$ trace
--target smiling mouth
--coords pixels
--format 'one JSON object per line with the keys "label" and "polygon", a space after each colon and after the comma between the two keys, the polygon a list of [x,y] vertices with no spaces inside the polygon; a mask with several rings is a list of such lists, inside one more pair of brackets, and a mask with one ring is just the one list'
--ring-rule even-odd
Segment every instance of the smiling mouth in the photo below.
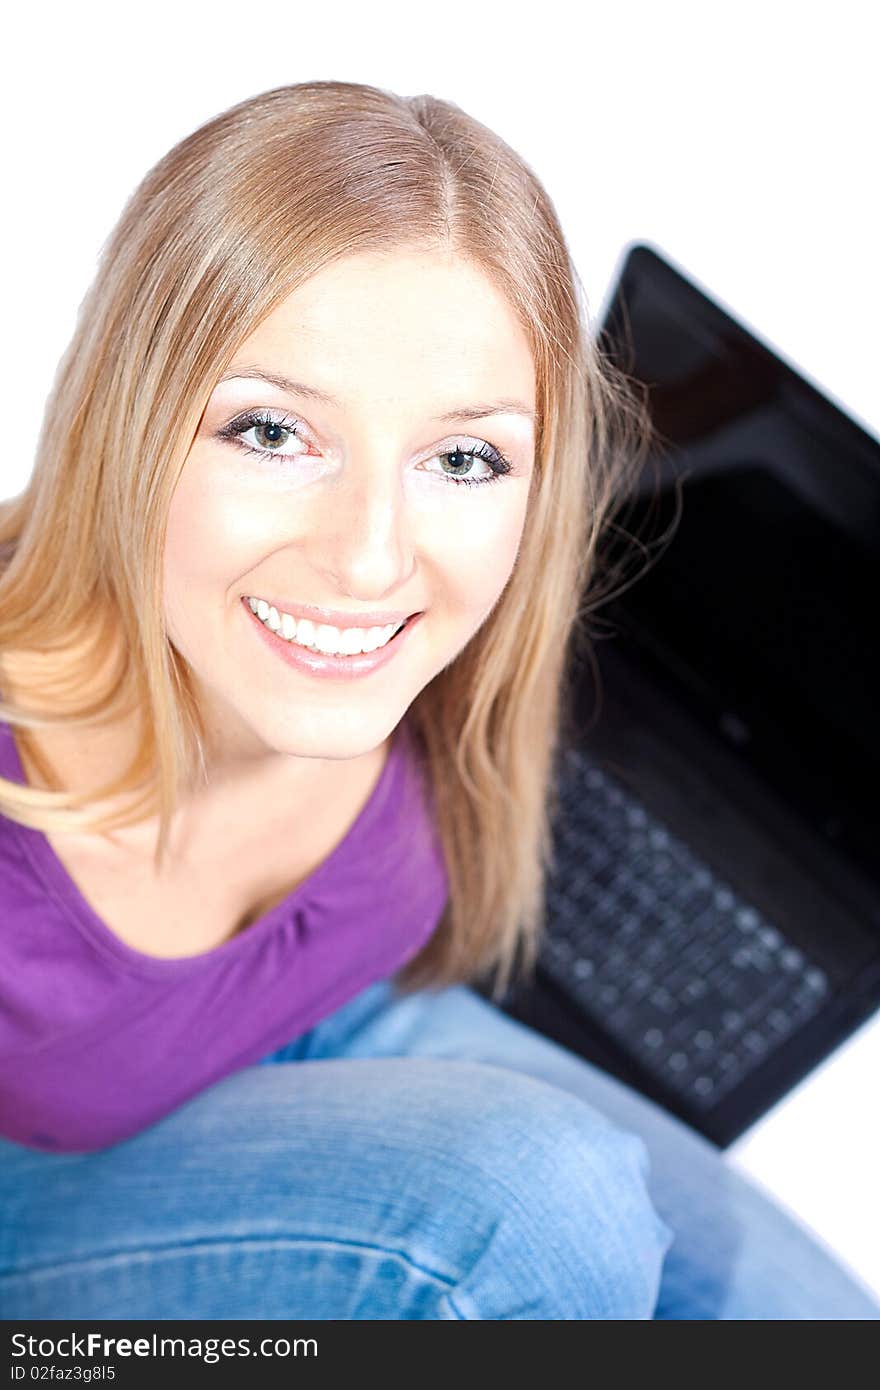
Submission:
{"label": "smiling mouth", "polygon": [[[345,661],[349,662],[376,655],[392,645],[409,626],[422,616],[422,609],[409,615],[389,637],[378,645],[361,651],[351,652],[340,650],[326,650],[312,640],[300,641],[294,633],[287,637],[282,629],[274,627],[256,612],[252,601],[243,596],[243,605],[261,626],[286,646],[329,661]],[[310,640],[321,625],[310,622],[307,636]],[[344,634],[346,629],[337,630]]]}

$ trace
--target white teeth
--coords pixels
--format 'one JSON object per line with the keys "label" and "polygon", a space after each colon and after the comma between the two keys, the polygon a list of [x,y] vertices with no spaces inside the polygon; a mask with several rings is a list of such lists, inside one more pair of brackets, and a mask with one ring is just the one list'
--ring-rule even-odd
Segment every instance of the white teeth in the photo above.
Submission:
{"label": "white teeth", "polygon": [[315,649],[325,654],[352,655],[371,652],[385,645],[403,624],[391,624],[384,627],[340,629],[324,624],[316,625],[306,619],[297,620],[292,615],[281,612],[264,600],[248,597],[247,602],[252,612],[272,630],[287,640],[302,646]]}

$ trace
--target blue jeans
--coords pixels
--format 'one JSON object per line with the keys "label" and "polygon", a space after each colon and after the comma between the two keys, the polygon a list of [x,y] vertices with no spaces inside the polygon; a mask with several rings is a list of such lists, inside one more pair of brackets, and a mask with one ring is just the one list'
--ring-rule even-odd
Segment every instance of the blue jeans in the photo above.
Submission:
{"label": "blue jeans", "polygon": [[879,1319],[880,1305],[805,1228],[726,1163],[716,1147],[640,1094],[505,1013],[465,985],[397,997],[389,980],[374,984],[289,1045],[216,1083],[144,1131],[96,1153],[51,1155],[0,1139],[0,1315],[5,1319]]}

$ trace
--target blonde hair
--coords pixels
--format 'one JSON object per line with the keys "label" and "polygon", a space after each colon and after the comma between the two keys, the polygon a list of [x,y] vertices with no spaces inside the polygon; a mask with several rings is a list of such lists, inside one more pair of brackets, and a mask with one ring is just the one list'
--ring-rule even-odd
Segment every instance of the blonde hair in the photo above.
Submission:
{"label": "blonde hair", "polygon": [[[470,981],[494,970],[494,998],[535,965],[544,919],[545,875],[551,864],[555,761],[572,715],[565,662],[578,643],[588,650],[588,615],[598,606],[599,544],[612,508],[643,458],[650,430],[646,407],[590,335],[585,300],[550,199],[526,163],[495,134],[451,103],[426,95],[404,97],[364,84],[317,81],[275,88],[233,106],[186,137],[157,163],[132,194],[106,244],[48,398],[36,461],[25,490],[0,505],[0,653],[27,653],[44,709],[0,702],[0,718],[19,728],[90,728],[135,710],[141,713],[141,741],[130,767],[90,795],[0,781],[0,813],[32,828],[106,831],[140,819],[160,806],[156,866],[161,867],[177,797],[204,772],[204,732],[188,667],[164,632],[162,587],[164,531],[172,493],[212,390],[240,344],[272,309],[320,268],[344,255],[404,248],[448,251],[474,261],[507,296],[534,356],[538,411],[535,464],[524,532],[513,572],[492,612],[462,652],[423,689],[408,710],[430,785],[449,881],[449,901],[431,939],[394,980],[400,992]],[[96,818],[90,801],[125,796],[128,808]]]}

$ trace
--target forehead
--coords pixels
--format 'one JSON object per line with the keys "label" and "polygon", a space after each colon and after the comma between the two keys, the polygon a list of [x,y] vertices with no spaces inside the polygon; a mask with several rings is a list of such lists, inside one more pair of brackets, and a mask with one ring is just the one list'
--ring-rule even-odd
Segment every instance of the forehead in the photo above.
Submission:
{"label": "forehead", "polygon": [[237,349],[231,365],[256,365],[307,381],[341,400],[416,395],[435,401],[440,394],[483,391],[519,396],[534,405],[535,379],[531,350],[512,306],[491,279],[473,262],[445,253],[400,251],[343,258],[321,269],[287,296]]}

